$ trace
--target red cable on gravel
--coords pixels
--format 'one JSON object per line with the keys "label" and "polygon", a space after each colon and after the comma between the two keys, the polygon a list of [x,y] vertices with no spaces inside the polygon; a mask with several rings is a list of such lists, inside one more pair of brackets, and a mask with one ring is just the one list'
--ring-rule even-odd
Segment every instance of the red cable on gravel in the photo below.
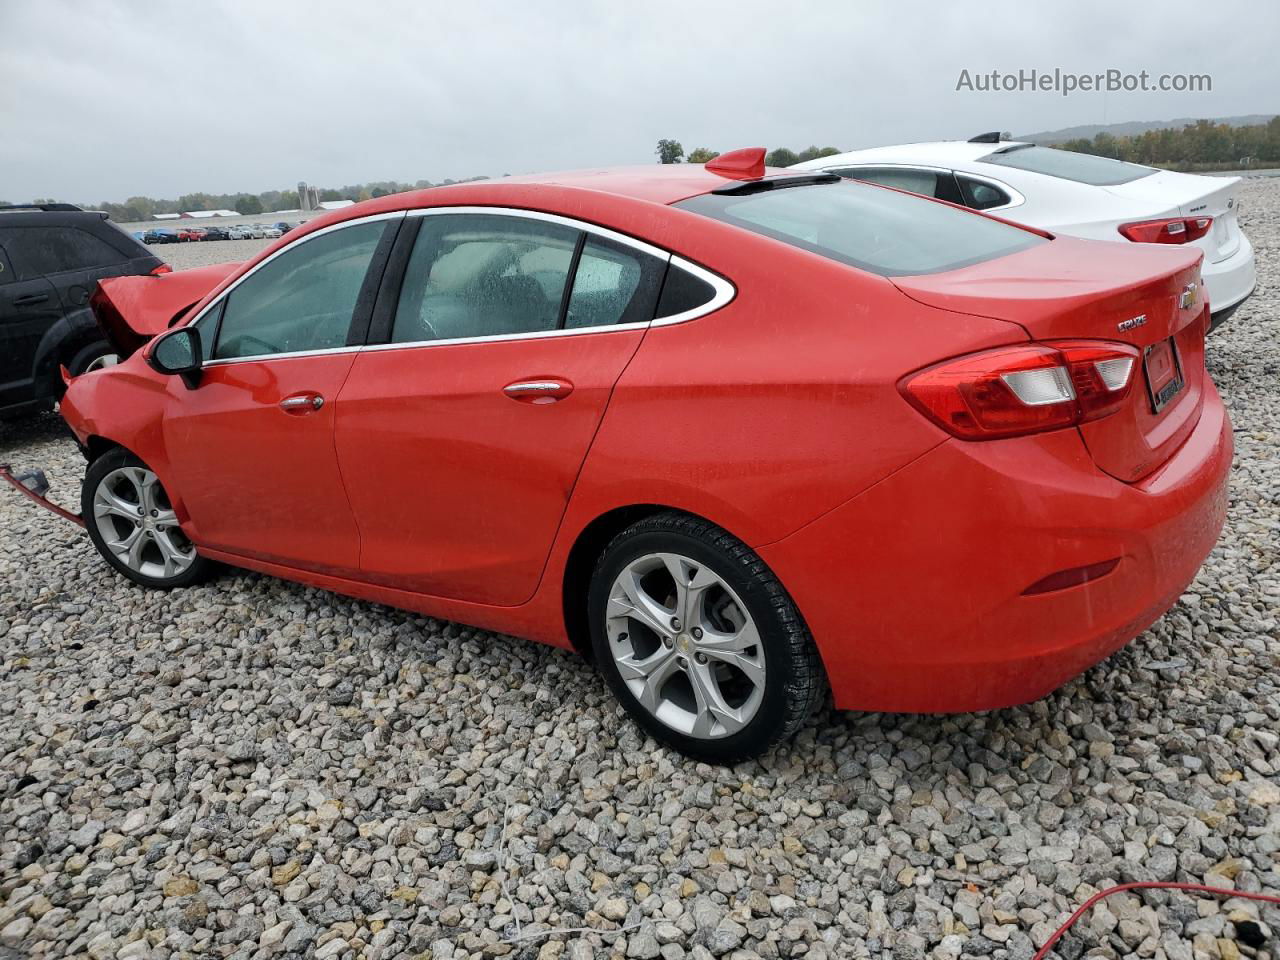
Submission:
{"label": "red cable on gravel", "polygon": [[1135,882],[1111,887],[1092,896],[1072,914],[1068,921],[1061,926],[1035,955],[1033,960],[1043,960],[1062,937],[1089,909],[1102,900],[1115,894],[1132,890],[1161,889],[1200,893],[1226,897],[1236,897],[1280,905],[1280,896],[1248,892],[1218,887],[1212,887],[1199,884],[1168,882]]}

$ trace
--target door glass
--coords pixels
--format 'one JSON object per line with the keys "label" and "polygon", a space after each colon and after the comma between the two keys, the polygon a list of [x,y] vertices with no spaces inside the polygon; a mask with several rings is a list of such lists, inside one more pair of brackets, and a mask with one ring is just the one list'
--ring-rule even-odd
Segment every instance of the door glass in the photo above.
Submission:
{"label": "door glass", "polygon": [[652,320],[665,265],[665,261],[634,249],[590,234],[581,252],[565,319],[565,328],[605,326],[623,323],[647,322]]}
{"label": "door glass", "polygon": [[71,271],[117,264],[127,261],[128,257],[96,237],[80,229],[69,227],[16,227],[8,232],[8,249],[15,259],[14,265],[23,280]]}
{"label": "door glass", "polygon": [[404,343],[554,331],[558,326],[573,254],[581,231],[561,225],[517,217],[483,214],[449,214],[425,217],[408,263],[392,331],[392,342]]}
{"label": "door glass", "polygon": [[957,173],[957,177],[963,196],[965,205],[974,209],[983,210],[1005,205],[1010,202],[1010,197],[1000,189],[991,184],[965,177]]}
{"label": "door glass", "polygon": [[14,281],[16,278],[13,271],[8,257],[3,248],[0,248],[0,285]]}
{"label": "door glass", "polygon": [[296,243],[245,279],[227,297],[213,355],[214,359],[239,358],[345,347],[354,309],[369,265],[388,221],[375,221],[357,224]]}

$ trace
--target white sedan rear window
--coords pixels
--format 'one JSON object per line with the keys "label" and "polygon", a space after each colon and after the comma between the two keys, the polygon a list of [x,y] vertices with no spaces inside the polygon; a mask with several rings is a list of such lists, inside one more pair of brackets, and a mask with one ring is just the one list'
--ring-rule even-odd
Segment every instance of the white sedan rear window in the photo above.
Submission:
{"label": "white sedan rear window", "polygon": [[1014,146],[982,157],[981,161],[1091,185],[1106,186],[1128,183],[1156,173],[1157,169],[1114,159],[1047,147],[1035,146]]}

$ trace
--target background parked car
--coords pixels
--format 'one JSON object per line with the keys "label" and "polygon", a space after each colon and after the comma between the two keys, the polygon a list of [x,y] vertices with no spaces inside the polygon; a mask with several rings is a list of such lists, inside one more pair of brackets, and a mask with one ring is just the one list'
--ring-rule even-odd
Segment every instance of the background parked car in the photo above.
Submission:
{"label": "background parked car", "polygon": [[263,230],[263,234],[264,238],[274,239],[279,238],[284,234],[278,226],[272,225],[264,225]]}
{"label": "background parked car", "polygon": [[178,229],[177,234],[178,240],[184,242],[189,242],[198,241],[203,239],[203,232],[201,228],[197,227],[183,227]]}
{"label": "background parked car", "polygon": [[260,224],[254,224],[250,225],[247,225],[243,228],[247,233],[250,238],[257,239],[261,239],[265,236],[263,226]]}
{"label": "background parked car", "polygon": [[296,226],[285,221],[279,221],[274,226],[281,231],[281,235],[287,234],[287,233]]}
{"label": "background parked car", "polygon": [[88,301],[99,278],[170,272],[170,268],[136,239],[107,220],[105,213],[87,212],[67,203],[5,207],[0,213],[0,417],[12,417],[48,408],[63,390],[58,365],[65,364],[74,375],[115,363],[115,350],[108,345],[90,311]]}
{"label": "background parked car", "polygon": [[159,228],[147,229],[143,236],[143,242],[148,244],[161,243],[169,243],[178,242],[175,231]]}
{"label": "background parked car", "polygon": [[211,226],[204,229],[204,240],[224,240],[231,239],[226,228],[219,226]]}
{"label": "background parked car", "polygon": [[1238,226],[1236,192],[1241,178],[1192,175],[1021,142],[1001,141],[995,132],[964,141],[930,142],[881,147],[818,158],[795,165],[791,170],[821,170],[931,196],[1049,231],[1094,239],[1194,245],[1204,252],[1202,280],[1208,293],[1214,327],[1230,316],[1253,291],[1256,281],[1253,247]]}

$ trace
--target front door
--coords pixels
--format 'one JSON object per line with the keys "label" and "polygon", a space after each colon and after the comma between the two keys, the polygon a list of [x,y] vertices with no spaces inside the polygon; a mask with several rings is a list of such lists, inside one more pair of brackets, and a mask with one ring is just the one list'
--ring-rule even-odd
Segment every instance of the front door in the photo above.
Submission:
{"label": "front door", "polygon": [[359,536],[334,453],[333,432],[339,393],[352,367],[356,348],[348,343],[360,295],[370,268],[389,220],[358,222],[301,238],[248,274],[196,321],[207,360],[194,390],[172,377],[163,429],[175,489],[189,512],[193,538],[200,545],[297,568],[344,575],[358,570]]}
{"label": "front door", "polygon": [[425,216],[407,265],[389,343],[361,350],[339,398],[336,432],[338,456],[362,536],[362,573],[367,580],[429,595],[495,605],[516,605],[528,599],[535,590],[580,469],[613,388],[644,336],[667,262],[662,252],[605,238],[568,224],[511,215],[447,213]]}

